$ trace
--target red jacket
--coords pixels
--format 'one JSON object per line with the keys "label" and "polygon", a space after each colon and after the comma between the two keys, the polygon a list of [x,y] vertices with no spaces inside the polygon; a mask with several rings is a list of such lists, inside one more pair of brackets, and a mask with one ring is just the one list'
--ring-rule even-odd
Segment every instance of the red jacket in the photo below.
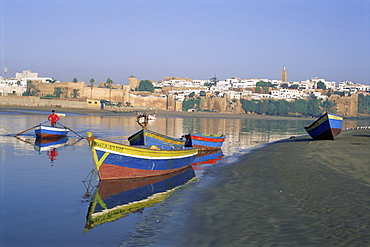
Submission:
{"label": "red jacket", "polygon": [[58,115],[56,114],[50,114],[48,118],[48,120],[50,120],[52,124],[54,124],[60,119]]}

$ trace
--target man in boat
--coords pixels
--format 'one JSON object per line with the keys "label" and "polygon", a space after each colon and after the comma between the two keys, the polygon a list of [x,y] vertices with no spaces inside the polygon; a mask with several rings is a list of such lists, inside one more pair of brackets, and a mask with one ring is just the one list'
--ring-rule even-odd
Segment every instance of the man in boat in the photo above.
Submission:
{"label": "man in boat", "polygon": [[59,117],[55,112],[55,110],[52,110],[52,113],[48,116],[48,120],[51,121],[51,125],[52,127],[56,127],[56,122],[60,119]]}

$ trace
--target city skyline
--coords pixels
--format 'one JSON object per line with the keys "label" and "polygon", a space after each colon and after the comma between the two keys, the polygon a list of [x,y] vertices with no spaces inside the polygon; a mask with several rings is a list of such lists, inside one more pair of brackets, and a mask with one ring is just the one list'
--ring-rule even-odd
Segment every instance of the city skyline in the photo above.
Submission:
{"label": "city skyline", "polygon": [[51,77],[60,81],[70,81],[74,78],[88,83],[92,77],[97,82],[111,78],[115,84],[127,84],[127,79],[131,74],[140,79],[152,79],[158,82],[167,76],[186,77],[194,79],[209,79],[215,76],[221,80],[234,76],[240,78],[252,78],[281,79],[281,69],[286,66],[288,73],[287,81],[301,81],[317,77],[336,82],[349,80],[357,83],[370,84],[370,0],[351,1],[347,0],[311,1],[268,1],[215,0],[187,1],[120,1],[116,0],[91,2],[87,1],[45,1],[1,0],[0,5],[1,22],[0,43],[0,55],[1,76],[5,76],[2,68],[7,67],[7,77],[23,70],[30,70],[38,73],[40,77]]}

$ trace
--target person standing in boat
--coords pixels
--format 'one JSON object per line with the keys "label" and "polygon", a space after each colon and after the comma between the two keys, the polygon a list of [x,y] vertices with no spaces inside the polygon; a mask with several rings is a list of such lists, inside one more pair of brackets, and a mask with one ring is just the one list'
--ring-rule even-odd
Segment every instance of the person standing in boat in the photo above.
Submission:
{"label": "person standing in boat", "polygon": [[48,120],[51,121],[51,125],[52,127],[56,127],[56,122],[60,119],[59,117],[55,112],[55,110],[52,110],[52,113],[49,115]]}

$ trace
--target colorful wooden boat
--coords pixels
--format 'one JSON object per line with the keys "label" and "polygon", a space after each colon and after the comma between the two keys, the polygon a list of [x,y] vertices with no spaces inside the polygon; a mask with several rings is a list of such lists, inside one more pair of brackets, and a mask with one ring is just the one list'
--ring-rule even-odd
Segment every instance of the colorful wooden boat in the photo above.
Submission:
{"label": "colorful wooden boat", "polygon": [[59,148],[68,145],[68,137],[63,137],[61,138],[52,139],[50,138],[44,139],[46,138],[36,138],[35,141],[34,145],[34,149],[39,152],[48,151],[55,148]]}
{"label": "colorful wooden boat", "polygon": [[141,129],[141,130],[134,134],[128,138],[129,141],[131,146],[140,145],[179,145],[184,146],[186,140],[184,139],[173,138],[147,129]]}
{"label": "colorful wooden boat", "polygon": [[58,127],[53,127],[41,124],[35,128],[35,133],[37,138],[59,138],[67,136],[69,130],[68,128]]}
{"label": "colorful wooden boat", "polygon": [[195,177],[195,173],[190,166],[189,168],[175,173],[159,176],[146,178],[134,179],[108,180],[100,182],[93,196],[89,207],[85,229],[86,232],[95,227],[104,223],[114,221],[126,216],[130,213],[137,212],[161,202],[170,196],[176,189],[190,181]]}
{"label": "colorful wooden boat", "polygon": [[184,136],[187,140],[187,145],[185,146],[192,146],[197,148],[200,150],[216,150],[221,149],[221,147],[226,137],[226,135],[218,135],[198,134],[191,134],[187,135]]}
{"label": "colorful wooden boat", "polygon": [[87,139],[91,148],[93,157],[100,180],[122,179],[158,176],[182,170],[190,166],[198,152],[198,148],[192,148],[180,146],[155,145],[131,146],[104,140],[99,139],[93,136],[92,132],[87,132]]}
{"label": "colorful wooden boat", "polygon": [[313,139],[322,140],[334,140],[337,135],[341,133],[342,129],[342,127],[343,117],[342,117],[338,115],[326,112],[310,125],[304,127],[308,133]]}

